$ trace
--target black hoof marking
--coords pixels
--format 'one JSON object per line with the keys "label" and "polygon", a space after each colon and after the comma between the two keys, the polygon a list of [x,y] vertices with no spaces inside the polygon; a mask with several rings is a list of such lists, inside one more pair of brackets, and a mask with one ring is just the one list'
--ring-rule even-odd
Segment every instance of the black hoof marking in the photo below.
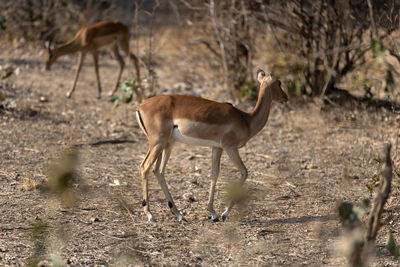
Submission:
{"label": "black hoof marking", "polygon": [[143,207],[147,205],[146,200],[143,200],[142,205]]}
{"label": "black hoof marking", "polygon": [[218,217],[215,218],[211,220],[214,222],[219,222],[220,221]]}
{"label": "black hoof marking", "polygon": [[168,201],[168,205],[170,209],[174,206],[173,205],[172,202]]}

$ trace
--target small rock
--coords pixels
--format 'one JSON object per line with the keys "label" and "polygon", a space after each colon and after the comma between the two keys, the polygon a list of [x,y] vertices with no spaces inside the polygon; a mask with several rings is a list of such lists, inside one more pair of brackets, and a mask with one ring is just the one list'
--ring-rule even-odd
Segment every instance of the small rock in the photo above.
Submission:
{"label": "small rock", "polygon": [[99,218],[95,217],[92,217],[90,220],[90,222],[94,223],[95,222],[100,222]]}
{"label": "small rock", "polygon": [[277,168],[278,171],[283,172],[284,171],[288,171],[289,170],[287,166],[283,165],[279,165]]}
{"label": "small rock", "polygon": [[173,89],[181,91],[189,90],[193,87],[190,84],[182,82],[178,82],[180,83],[177,83],[173,85]]}
{"label": "small rock", "polygon": [[39,101],[43,103],[48,102],[48,99],[46,97],[42,96],[41,96],[39,100]]}
{"label": "small rock", "polygon": [[16,103],[13,101],[8,101],[5,106],[6,106],[7,109],[13,109],[17,107]]}
{"label": "small rock", "polygon": [[28,110],[28,115],[29,117],[33,117],[37,115],[38,113],[38,111],[31,109]]}

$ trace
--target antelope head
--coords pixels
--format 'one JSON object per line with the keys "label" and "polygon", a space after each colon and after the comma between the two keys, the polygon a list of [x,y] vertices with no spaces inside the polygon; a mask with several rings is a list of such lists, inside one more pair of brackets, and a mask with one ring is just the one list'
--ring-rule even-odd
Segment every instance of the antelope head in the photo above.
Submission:
{"label": "antelope head", "polygon": [[267,75],[265,73],[263,70],[259,69],[257,72],[257,78],[260,83],[260,90],[262,89],[267,90],[268,87],[270,91],[271,89],[271,94],[272,100],[278,102],[283,103],[288,101],[288,97],[286,93],[284,91],[281,86],[281,81],[273,77],[271,73]]}

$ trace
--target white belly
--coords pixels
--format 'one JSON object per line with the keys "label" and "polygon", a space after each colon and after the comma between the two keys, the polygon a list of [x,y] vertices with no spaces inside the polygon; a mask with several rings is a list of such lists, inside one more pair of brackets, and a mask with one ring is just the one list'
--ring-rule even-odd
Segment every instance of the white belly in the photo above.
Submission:
{"label": "white belly", "polygon": [[217,147],[221,147],[221,144],[215,141],[211,140],[195,138],[193,137],[182,135],[179,130],[178,127],[174,127],[172,135],[173,140],[186,144],[197,146]]}

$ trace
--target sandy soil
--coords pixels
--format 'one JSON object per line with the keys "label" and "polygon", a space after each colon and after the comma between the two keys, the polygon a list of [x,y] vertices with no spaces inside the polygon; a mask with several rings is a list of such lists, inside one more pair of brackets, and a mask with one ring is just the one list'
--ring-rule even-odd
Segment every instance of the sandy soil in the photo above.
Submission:
{"label": "sandy soil", "polygon": [[[148,223],[141,207],[141,182],[139,167],[147,149],[147,141],[137,125],[134,114],[135,104],[124,104],[113,110],[104,93],[101,100],[95,99],[97,87],[91,60],[88,56],[72,100],[63,97],[71,85],[74,73],[76,56],[67,56],[56,63],[50,72],[43,72],[42,51],[36,46],[12,47],[2,44],[0,48],[0,65],[18,67],[20,73],[0,82],[0,92],[16,106],[0,113],[0,212],[0,264],[6,266],[22,266],[36,255],[41,259],[60,261],[71,266],[184,265],[223,266],[253,265],[268,266],[344,266],[347,260],[340,252],[343,230],[335,209],[339,201],[359,202],[371,196],[366,185],[371,184],[382,165],[380,161],[384,144],[391,140],[393,146],[392,155],[395,168],[399,166],[400,115],[383,110],[359,109],[355,110],[329,106],[322,110],[312,103],[301,104],[292,100],[284,105],[274,104],[266,127],[240,151],[250,175],[247,181],[248,199],[246,205],[236,207],[226,222],[212,223],[208,218],[207,207],[211,153],[208,148],[176,146],[167,168],[166,178],[177,206],[189,221],[179,224],[169,210],[162,191],[153,175],[150,180],[150,198],[152,210],[157,219],[157,223]],[[201,57],[191,47],[167,45],[158,49],[156,70],[159,75],[160,92],[194,94],[212,98],[221,86],[199,61]],[[36,184],[46,181],[46,175],[50,165],[72,144],[78,144],[79,160],[77,171],[80,182],[74,186],[78,200],[76,207],[69,207],[58,198],[41,192]],[[395,239],[400,243],[400,221],[399,190],[394,187],[384,213],[385,224],[378,236],[376,247],[371,253],[371,266],[400,266],[399,261],[390,256],[385,247],[387,233],[391,231]],[[217,188],[215,208],[221,214],[226,203],[224,188],[240,176],[225,154],[223,155],[221,172]],[[118,70],[117,62],[107,54],[100,58],[102,83],[106,93],[111,89]],[[39,221],[48,226],[40,237],[34,234],[34,227]],[[254,103],[240,103],[239,107],[249,111]],[[134,71],[131,65],[122,77],[126,78]],[[393,182],[398,185],[400,178],[395,173]],[[47,97],[48,102],[39,102],[41,96]],[[192,87],[178,86],[189,81]]]}

